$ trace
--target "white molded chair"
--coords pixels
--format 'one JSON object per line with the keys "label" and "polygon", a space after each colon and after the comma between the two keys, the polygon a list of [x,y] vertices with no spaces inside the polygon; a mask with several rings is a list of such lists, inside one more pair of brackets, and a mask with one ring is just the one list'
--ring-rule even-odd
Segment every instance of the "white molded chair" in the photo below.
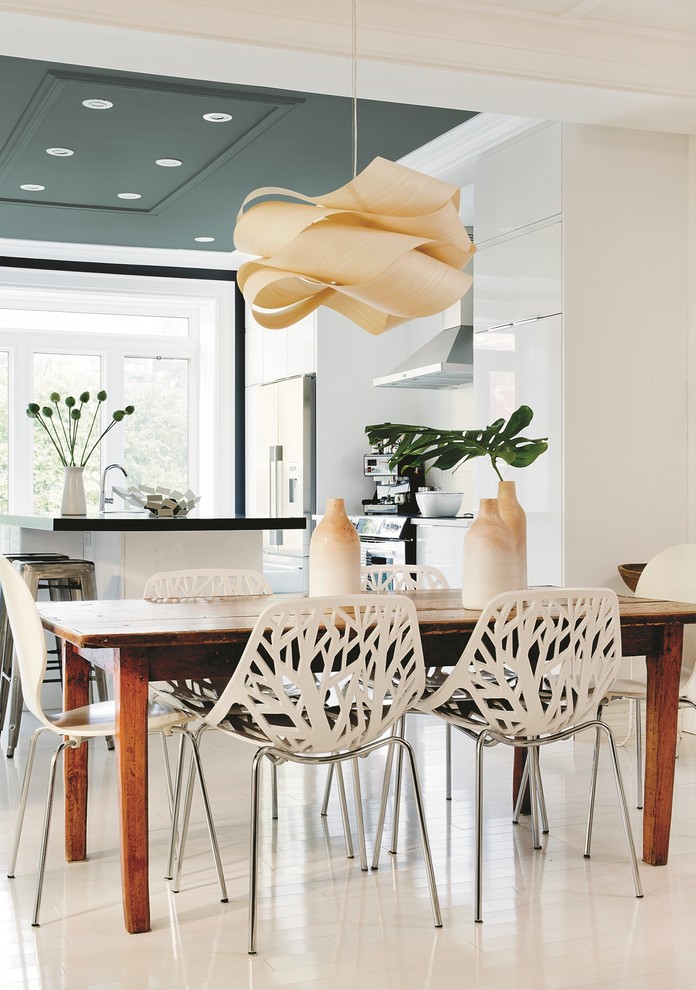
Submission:
{"label": "white molded chair", "polygon": [[[253,569],[233,568],[190,568],[190,569],[156,572],[147,580],[143,593],[143,599],[160,602],[176,602],[246,595],[272,595],[272,588],[263,574]],[[177,703],[193,718],[201,717],[214,706],[219,696],[216,684],[208,679],[198,678],[194,680],[164,682],[154,693],[163,697],[176,694]],[[173,879],[176,819],[174,817],[169,862],[166,879]],[[272,780],[272,815],[274,819],[278,817],[277,788],[277,774],[274,766]],[[214,848],[218,847],[212,816],[207,820],[208,828],[214,830],[211,838]],[[193,770],[191,766],[191,786],[187,792],[187,805],[189,814],[192,797]],[[165,765],[169,767],[166,737],[162,736],[162,742]],[[178,766],[177,787],[181,787],[183,762],[180,758]],[[228,900],[222,879],[222,901]]]}
{"label": "white molded chair", "polygon": [[[483,827],[483,750],[498,743],[529,748],[531,802],[534,843],[538,847],[538,818],[539,793],[538,748],[590,728],[607,734],[636,895],[643,896],[614,739],[608,726],[596,717],[598,706],[616,676],[621,646],[618,603],[615,593],[607,589],[543,589],[499,594],[486,605],[460,659],[441,686],[418,703],[417,710],[440,716],[476,741],[476,836],[475,921],[482,921]],[[590,856],[592,805],[591,801],[584,854]],[[595,746],[594,784],[598,751]],[[384,802],[378,832],[383,825]]]}
{"label": "white molded chair", "polygon": [[[636,597],[681,602],[696,603],[696,544],[679,544],[661,551],[648,562],[640,575],[635,592]],[[647,684],[645,666],[638,676],[617,677],[607,693],[605,700],[630,699],[634,706],[636,741],[636,772],[637,806],[640,810],[643,805],[643,773],[641,703],[646,698]],[[696,708],[696,704],[686,695],[696,672],[696,628],[687,624],[684,628],[684,637],[679,689],[679,705]]]}
{"label": "white molded chair", "polygon": [[431,565],[398,565],[370,565],[361,567],[361,586],[365,591],[398,593],[403,591],[448,589],[449,585],[445,576],[439,569]]}
{"label": "white molded chair", "polygon": [[[440,569],[432,565],[396,564],[394,565],[369,565],[361,567],[361,585],[364,591],[397,593],[405,591],[450,589],[447,579]],[[394,810],[392,828],[391,851],[396,854],[398,838],[398,826],[400,815],[402,764],[403,750],[398,755],[394,795]],[[451,801],[451,783],[452,779],[451,756],[451,726],[447,724],[446,731],[446,799]],[[327,814],[333,770],[331,765],[327,778],[322,805],[322,816]],[[440,668],[435,668],[426,672],[426,685],[429,690],[433,689],[435,681],[442,678],[444,671]],[[405,735],[405,723],[397,729],[401,735]]]}
{"label": "white molded chair", "polygon": [[[41,690],[48,657],[44,632],[34,598],[23,579],[8,560],[0,556],[0,582],[14,641],[15,654],[20,668],[25,705],[41,724],[32,735],[21,792],[20,803],[8,873],[10,879],[14,876],[38,737],[48,730],[61,739],[51,762],[39,862],[32,926],[38,926],[53,801],[53,795],[58,758],[65,748],[77,748],[88,739],[115,735],[115,707],[113,701],[101,702],[63,712],[44,712],[41,701]],[[180,710],[160,702],[151,702],[148,708],[148,730],[167,734],[178,730],[192,738],[186,727],[192,718]],[[218,878],[222,876],[218,857]],[[207,810],[207,796],[203,791]]]}
{"label": "white molded chair", "polygon": [[[264,758],[276,765],[288,761],[306,764],[336,763],[364,756],[376,748],[396,744],[407,752],[414,788],[435,925],[442,924],[414,755],[406,740],[386,734],[419,698],[426,682],[416,612],[412,602],[403,596],[369,595],[292,599],[269,604],[260,615],[238,666],[215,706],[206,714],[196,739],[207,729],[215,728],[259,747],[253,761],[249,901],[249,954],[256,953],[259,794],[260,772]],[[353,774],[359,830],[364,844],[359,777]],[[187,830],[184,818],[180,864]]]}
{"label": "white molded chair", "polygon": [[263,595],[273,593],[270,584],[262,574],[252,569],[224,569],[206,568],[159,572],[152,575],[147,582],[142,596],[146,599],[156,601],[176,601],[192,599],[216,598],[240,595]]}

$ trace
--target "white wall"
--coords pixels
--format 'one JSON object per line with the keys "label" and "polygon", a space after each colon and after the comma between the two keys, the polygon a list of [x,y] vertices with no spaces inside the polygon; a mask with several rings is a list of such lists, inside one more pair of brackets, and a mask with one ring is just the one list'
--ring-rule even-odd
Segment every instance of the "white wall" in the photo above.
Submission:
{"label": "white wall", "polygon": [[563,125],[564,258],[565,578],[568,584],[595,582],[626,590],[615,571],[619,562],[644,561],[666,546],[688,540],[689,491],[687,474],[689,321],[688,294],[689,143],[687,137],[580,125]]}
{"label": "white wall", "polygon": [[344,497],[349,513],[361,512],[361,499],[372,497],[374,485],[362,476],[363,455],[370,450],[364,431],[366,425],[388,421],[465,428],[470,425],[471,386],[453,390],[437,390],[378,388],[372,387],[372,378],[385,374],[442,328],[442,315],[406,324],[378,336],[370,335],[343,317],[327,309],[321,309],[318,315],[317,332],[317,510],[322,513],[327,497]]}

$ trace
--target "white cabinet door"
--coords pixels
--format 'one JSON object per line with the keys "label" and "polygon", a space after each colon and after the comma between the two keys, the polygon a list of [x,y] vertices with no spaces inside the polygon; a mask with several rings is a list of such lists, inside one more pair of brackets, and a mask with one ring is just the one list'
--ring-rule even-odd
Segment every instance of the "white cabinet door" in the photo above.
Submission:
{"label": "white cabinet door", "polygon": [[416,528],[417,536],[417,554],[416,559],[418,564],[425,564],[439,568],[447,579],[451,588],[461,588],[462,581],[463,550],[466,527],[435,525],[429,525],[425,523],[419,523]]}
{"label": "white cabinet door", "polygon": [[519,139],[515,144],[515,208],[514,225],[516,229],[554,217],[561,213],[562,205],[561,174],[561,153],[562,133],[561,124],[554,124],[535,131]]}
{"label": "white cabinet door", "polygon": [[500,326],[513,323],[515,318],[515,239],[510,239],[479,249],[474,260],[474,332],[479,332],[494,326]]}
{"label": "white cabinet door", "polygon": [[562,311],[562,223],[558,221],[545,226],[519,233],[511,237],[480,249],[475,258],[474,291],[474,327],[476,332],[557,314]]}
{"label": "white cabinet door", "polygon": [[514,312],[513,323],[558,314],[562,309],[562,226],[561,221],[523,233],[514,238]]}
{"label": "white cabinet door", "polygon": [[515,155],[514,144],[509,144],[485,156],[475,165],[474,180],[474,229],[476,242],[482,242],[511,232],[515,226]]}
{"label": "white cabinet door", "polygon": [[507,235],[521,228],[547,220],[560,214],[562,207],[561,172],[561,151],[562,133],[560,124],[550,124],[529,133],[482,157],[475,167],[474,178],[474,227],[477,244],[482,244],[491,239]]}

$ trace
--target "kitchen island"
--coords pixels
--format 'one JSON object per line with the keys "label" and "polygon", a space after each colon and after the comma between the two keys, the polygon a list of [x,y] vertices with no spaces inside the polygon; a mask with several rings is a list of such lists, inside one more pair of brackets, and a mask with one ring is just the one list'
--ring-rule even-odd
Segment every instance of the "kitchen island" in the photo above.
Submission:
{"label": "kitchen island", "polygon": [[62,552],[72,557],[94,560],[99,597],[104,599],[141,598],[146,579],[156,571],[198,567],[225,567],[262,569],[262,531],[270,529],[306,530],[306,517],[290,517],[206,516],[195,510],[190,516],[158,518],[144,511],[106,512],[80,516],[0,514],[0,527],[4,527],[2,545],[5,552]]}

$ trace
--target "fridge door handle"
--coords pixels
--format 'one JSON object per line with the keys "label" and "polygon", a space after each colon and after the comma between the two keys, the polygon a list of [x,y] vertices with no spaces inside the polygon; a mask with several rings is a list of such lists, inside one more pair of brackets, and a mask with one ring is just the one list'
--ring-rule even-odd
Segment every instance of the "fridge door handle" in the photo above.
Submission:
{"label": "fridge door handle", "polygon": [[[281,503],[281,493],[283,466],[283,445],[270,445],[269,450],[269,511],[271,517],[278,517]],[[283,546],[283,530],[269,530],[269,545],[274,546]]]}

